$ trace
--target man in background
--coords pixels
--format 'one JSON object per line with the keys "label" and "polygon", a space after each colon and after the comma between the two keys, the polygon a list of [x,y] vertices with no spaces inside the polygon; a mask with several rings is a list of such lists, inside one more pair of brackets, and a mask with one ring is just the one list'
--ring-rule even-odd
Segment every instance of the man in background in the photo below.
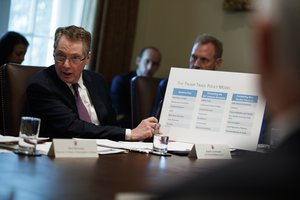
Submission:
{"label": "man in background", "polygon": [[299,63],[300,41],[300,30],[299,26],[300,16],[300,1],[296,0],[265,0],[263,1],[257,1],[261,4],[256,9],[260,12],[255,15],[256,40],[258,61],[258,71],[261,75],[260,85],[263,93],[268,101],[268,111],[271,116],[271,127],[276,128],[280,138],[278,147],[268,154],[259,154],[251,158],[238,160],[224,167],[209,172],[204,174],[194,174],[194,178],[169,189],[165,189],[159,194],[157,199],[280,199],[290,199],[299,195],[299,188],[297,183],[300,177],[300,81],[300,67]]}
{"label": "man in background", "polygon": [[158,69],[160,65],[161,59],[161,54],[159,50],[155,47],[150,46],[142,49],[138,56],[136,60],[137,69],[134,71],[130,71],[123,74],[118,75],[113,78],[111,86],[111,94],[112,102],[113,106],[117,113],[117,119],[121,127],[132,127],[131,110],[131,91],[130,87],[131,83],[131,79],[136,76],[143,76],[152,77]]}
{"label": "man in background", "polygon": [[[209,34],[204,33],[204,34],[199,35],[194,42],[189,61],[189,68],[192,69],[217,70],[218,70],[222,63],[223,45],[221,41],[217,38]],[[168,79],[163,79],[160,83],[158,89],[155,102],[152,111],[152,115],[157,117],[159,120],[163,100],[165,95]]]}

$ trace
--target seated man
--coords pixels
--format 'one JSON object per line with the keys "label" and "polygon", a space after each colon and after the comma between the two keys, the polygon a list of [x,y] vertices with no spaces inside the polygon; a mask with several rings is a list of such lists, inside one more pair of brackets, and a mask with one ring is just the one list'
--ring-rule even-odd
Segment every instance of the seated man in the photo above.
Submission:
{"label": "seated man", "polygon": [[71,138],[75,137],[84,138],[103,138],[115,140],[143,140],[152,137],[157,119],[151,117],[144,120],[133,130],[117,127],[117,123],[114,110],[111,105],[108,86],[101,75],[92,71],[84,70],[85,65],[88,64],[91,56],[90,50],[91,34],[82,28],[74,26],[69,26],[56,29],[53,55],[55,61],[55,65],[50,66],[33,77],[30,81],[27,89],[28,109],[30,115],[41,118],[40,136],[54,138]]}
{"label": "seated man", "polygon": [[[223,46],[221,41],[215,37],[208,34],[200,34],[196,39],[193,46],[190,57],[189,64],[189,68],[192,69],[196,69],[215,70],[219,69],[223,61],[222,60]],[[152,115],[158,117],[158,119],[160,115],[160,111],[165,94],[166,90],[167,84],[168,79],[165,79],[160,82],[156,98],[153,109],[152,110]]]}
{"label": "seated man", "polygon": [[115,76],[113,80],[111,86],[111,95],[113,107],[117,113],[117,117],[119,124],[123,127],[132,127],[131,110],[131,91],[130,87],[131,83],[131,79],[136,76],[145,76],[152,77],[159,67],[161,60],[161,54],[159,50],[155,47],[144,47],[141,51],[136,61],[137,68],[136,71],[132,71],[119,75]]}

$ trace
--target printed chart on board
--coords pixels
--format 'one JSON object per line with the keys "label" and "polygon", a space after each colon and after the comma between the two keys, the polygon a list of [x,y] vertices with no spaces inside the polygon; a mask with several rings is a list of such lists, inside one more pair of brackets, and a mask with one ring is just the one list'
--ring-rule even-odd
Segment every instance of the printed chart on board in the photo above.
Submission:
{"label": "printed chart on board", "polygon": [[256,150],[262,122],[265,106],[265,101],[260,93],[259,84],[260,75],[254,74],[218,71],[200,70],[177,68],[171,68],[166,92],[163,104],[160,120],[162,130],[166,130],[172,140],[202,144],[225,144],[232,148],[251,150]]}

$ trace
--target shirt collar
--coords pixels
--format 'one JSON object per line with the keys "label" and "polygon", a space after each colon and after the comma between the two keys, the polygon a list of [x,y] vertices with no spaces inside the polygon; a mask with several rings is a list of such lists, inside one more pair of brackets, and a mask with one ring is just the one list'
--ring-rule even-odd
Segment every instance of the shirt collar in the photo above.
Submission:
{"label": "shirt collar", "polygon": [[[79,87],[82,88],[83,88],[84,84],[83,85],[82,72],[80,76],[80,77],[77,83],[78,83]],[[65,83],[70,87],[72,87],[72,84],[68,83]]]}

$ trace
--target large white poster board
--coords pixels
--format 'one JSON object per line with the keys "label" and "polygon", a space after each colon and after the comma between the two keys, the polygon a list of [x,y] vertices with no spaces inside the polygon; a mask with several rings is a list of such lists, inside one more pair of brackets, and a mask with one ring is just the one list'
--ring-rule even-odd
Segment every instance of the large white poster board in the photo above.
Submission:
{"label": "large white poster board", "polygon": [[227,145],[231,148],[243,149],[252,151],[256,150],[262,122],[265,106],[265,101],[261,94],[258,86],[259,80],[259,75],[255,74],[217,71],[200,70],[176,68],[171,68],[166,92],[161,113],[160,120],[162,132],[165,130],[169,131],[170,139],[178,141],[202,144],[223,144]]}

